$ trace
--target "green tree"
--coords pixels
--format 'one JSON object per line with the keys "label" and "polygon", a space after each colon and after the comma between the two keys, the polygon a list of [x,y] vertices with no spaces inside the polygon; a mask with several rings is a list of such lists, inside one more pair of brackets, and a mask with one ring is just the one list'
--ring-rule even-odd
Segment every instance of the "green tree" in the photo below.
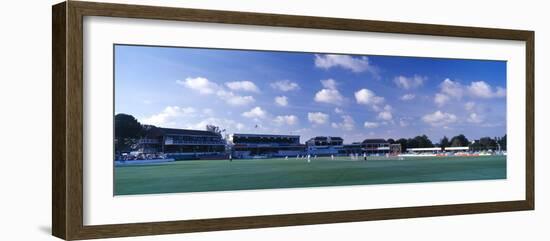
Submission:
{"label": "green tree", "polygon": [[495,140],[489,137],[482,137],[481,139],[480,137],[479,144],[480,144],[482,149],[485,150],[487,150],[492,149],[490,150],[495,150],[497,146],[497,144]]}
{"label": "green tree", "polygon": [[114,127],[115,131],[115,152],[119,153],[120,152],[130,151],[132,146],[137,143],[137,141],[143,134],[143,128],[141,124],[131,115],[121,113],[116,115],[115,116],[115,123]]}
{"label": "green tree", "polygon": [[407,141],[408,143],[407,139],[403,138],[401,138],[399,139],[395,142],[401,145],[401,151],[404,152],[406,151],[407,147]]}
{"label": "green tree", "polygon": [[451,146],[453,147],[468,146],[470,143],[468,139],[462,134],[459,135],[454,137],[453,137],[450,142]]}
{"label": "green tree", "polygon": [[504,136],[500,138],[497,142],[500,146],[501,150],[507,150],[507,135],[504,135]]}
{"label": "green tree", "polygon": [[450,142],[448,138],[445,135],[440,141],[440,147],[445,148],[445,147],[449,147],[450,146]]}

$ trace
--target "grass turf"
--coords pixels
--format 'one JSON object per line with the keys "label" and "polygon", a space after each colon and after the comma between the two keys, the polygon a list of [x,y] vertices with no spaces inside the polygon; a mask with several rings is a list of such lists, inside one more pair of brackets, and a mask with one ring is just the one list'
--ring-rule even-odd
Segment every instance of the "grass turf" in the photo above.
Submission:
{"label": "grass turf", "polygon": [[484,156],[482,157],[410,157],[402,160],[381,158],[375,159],[351,161],[349,157],[339,157],[334,160],[327,158],[312,159],[310,163],[303,159],[274,159],[234,160],[230,162],[226,160],[179,161],[160,164],[115,167],[114,189],[116,195],[167,193],[215,191],[308,187],[378,184],[405,183],[473,180],[506,179],[506,156]]}

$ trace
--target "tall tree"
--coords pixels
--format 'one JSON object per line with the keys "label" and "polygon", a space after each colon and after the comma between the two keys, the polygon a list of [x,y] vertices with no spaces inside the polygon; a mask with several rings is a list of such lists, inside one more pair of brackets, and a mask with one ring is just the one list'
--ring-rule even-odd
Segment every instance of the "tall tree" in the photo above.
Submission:
{"label": "tall tree", "polygon": [[482,149],[485,150],[490,150],[488,149],[494,150],[497,148],[497,144],[495,140],[489,137],[482,137],[481,139],[480,137],[479,144],[480,144]]}
{"label": "tall tree", "polygon": [[214,133],[220,136],[223,131],[225,131],[225,129],[223,130],[221,130],[221,128],[217,126],[208,124],[207,126],[206,124],[206,130],[210,132]]}
{"label": "tall tree", "polygon": [[505,135],[499,139],[497,143],[500,145],[501,150],[507,150],[507,135]]}
{"label": "tall tree", "polygon": [[115,133],[115,140],[116,138],[115,151],[120,152],[129,151],[131,148],[143,134],[143,128],[141,124],[131,115],[121,113],[116,115],[115,116],[115,127],[114,125]]}
{"label": "tall tree", "polygon": [[448,138],[445,135],[440,141],[440,147],[445,148],[445,147],[449,147],[450,146],[450,142]]}
{"label": "tall tree", "polygon": [[401,138],[399,139],[395,142],[401,145],[401,151],[404,152],[407,150],[407,141],[408,143],[407,139],[403,138]]}
{"label": "tall tree", "polygon": [[462,134],[453,137],[450,142],[451,146],[453,147],[468,146],[470,143],[468,139]]}

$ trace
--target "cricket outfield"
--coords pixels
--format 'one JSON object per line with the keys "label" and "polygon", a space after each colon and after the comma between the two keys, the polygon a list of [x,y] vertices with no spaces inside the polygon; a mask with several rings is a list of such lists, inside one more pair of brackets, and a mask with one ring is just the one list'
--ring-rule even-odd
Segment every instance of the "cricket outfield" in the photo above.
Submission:
{"label": "cricket outfield", "polygon": [[506,179],[506,156],[480,156],[478,157],[437,157],[377,158],[369,157],[369,161],[357,160],[352,160],[348,157],[337,157],[333,160],[329,157],[325,157],[314,159],[309,163],[304,159],[288,158],[268,159],[222,160],[179,161],[159,164],[124,166],[115,167],[114,188],[115,195],[218,191],[263,189],[332,186],[407,183],[476,180]]}

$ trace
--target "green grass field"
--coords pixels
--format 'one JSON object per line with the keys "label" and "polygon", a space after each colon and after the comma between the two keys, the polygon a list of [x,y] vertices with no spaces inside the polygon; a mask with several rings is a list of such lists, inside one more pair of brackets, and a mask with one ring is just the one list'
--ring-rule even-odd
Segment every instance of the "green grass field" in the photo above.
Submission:
{"label": "green grass field", "polygon": [[286,160],[280,159],[235,160],[231,162],[224,160],[179,161],[168,163],[148,165],[115,167],[115,178],[114,183],[115,195],[166,193],[215,191],[308,187],[378,184],[405,183],[450,181],[501,179],[506,179],[506,156],[485,156],[483,157],[410,157],[403,160],[379,158],[378,160],[359,161],[351,161],[349,157],[340,157],[335,160],[324,158],[312,159],[311,163],[293,158]]}

